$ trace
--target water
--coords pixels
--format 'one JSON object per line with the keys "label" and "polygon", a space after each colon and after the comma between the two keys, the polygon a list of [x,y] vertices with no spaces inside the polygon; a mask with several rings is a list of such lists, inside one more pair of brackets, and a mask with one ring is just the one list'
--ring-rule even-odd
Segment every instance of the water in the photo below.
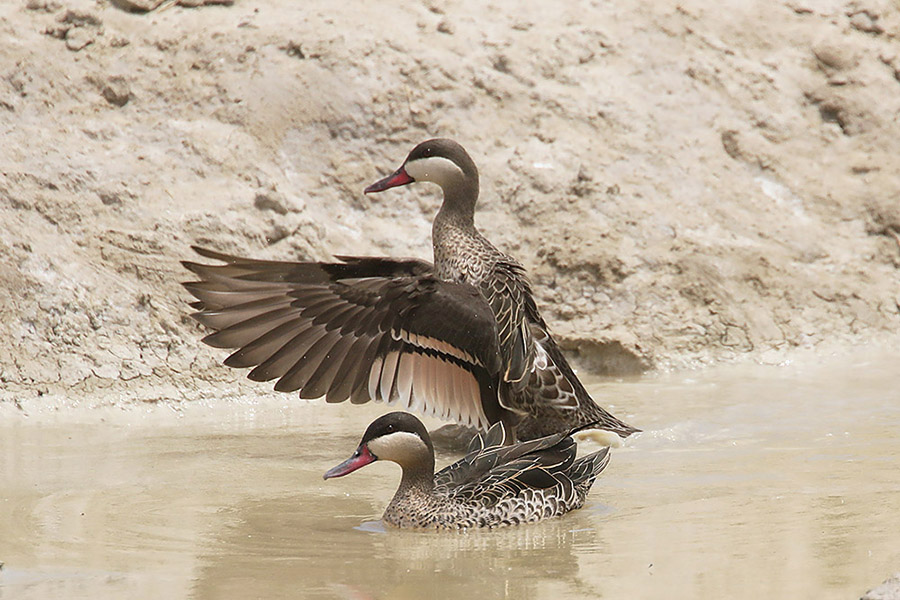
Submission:
{"label": "water", "polygon": [[[582,510],[541,524],[488,532],[449,533],[385,531],[377,521],[400,477],[397,465],[380,462],[339,480],[322,481],[322,473],[352,453],[364,428],[384,407],[332,406],[285,397],[241,403],[211,402],[177,407],[79,410],[23,416],[6,406],[0,416],[0,599],[89,598],[478,598],[854,598],[900,568],[900,362],[892,352],[775,367],[745,366],[649,377],[625,382],[591,382],[590,390],[646,431],[617,450]],[[593,441],[583,441],[585,451],[597,449]],[[439,466],[455,458],[441,453]]]}

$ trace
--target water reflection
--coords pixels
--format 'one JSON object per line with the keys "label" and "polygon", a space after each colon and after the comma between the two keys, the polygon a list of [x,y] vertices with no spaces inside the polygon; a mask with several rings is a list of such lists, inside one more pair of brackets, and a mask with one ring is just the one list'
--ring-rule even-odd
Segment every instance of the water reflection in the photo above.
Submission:
{"label": "water reflection", "polygon": [[308,496],[300,495],[243,503],[229,511],[235,525],[222,531],[202,557],[193,590],[195,598],[220,598],[239,589],[242,597],[296,597],[298,582],[302,582],[304,598],[378,598],[471,597],[479,598],[534,597],[537,583],[556,579],[575,591],[580,585],[578,549],[604,546],[602,535],[589,511],[587,517],[550,521],[533,526],[494,531],[408,533],[394,530],[362,530],[359,525],[381,509],[384,501],[361,491],[350,496],[339,494],[323,499],[323,507],[310,508]]}

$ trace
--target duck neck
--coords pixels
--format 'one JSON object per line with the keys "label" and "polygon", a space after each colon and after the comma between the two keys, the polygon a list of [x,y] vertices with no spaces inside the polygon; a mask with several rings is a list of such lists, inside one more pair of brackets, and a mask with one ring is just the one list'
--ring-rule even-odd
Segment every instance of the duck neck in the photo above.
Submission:
{"label": "duck neck", "polygon": [[386,508],[382,518],[385,522],[398,527],[415,527],[422,526],[424,517],[428,515],[431,507],[435,505],[433,458],[431,469],[403,467],[403,473],[400,485],[388,506]]}
{"label": "duck neck", "polygon": [[402,478],[399,486],[391,503],[392,506],[404,505],[410,501],[417,498],[430,497],[434,491],[434,462],[433,455],[429,461],[410,466],[402,466]]}
{"label": "duck neck", "polygon": [[443,225],[449,225],[465,231],[474,231],[474,212],[479,193],[479,186],[477,174],[458,181],[454,181],[452,185],[442,186],[444,198],[439,212],[435,220],[435,229],[439,223]]}
{"label": "duck neck", "polygon": [[458,188],[445,191],[445,198],[440,210],[434,220],[432,230],[432,239],[436,272],[439,277],[453,280],[459,276],[460,262],[460,254],[472,246],[472,240],[480,237],[474,223],[474,197],[477,197],[477,188],[469,194],[475,194],[467,198],[455,198],[449,194],[459,193]]}

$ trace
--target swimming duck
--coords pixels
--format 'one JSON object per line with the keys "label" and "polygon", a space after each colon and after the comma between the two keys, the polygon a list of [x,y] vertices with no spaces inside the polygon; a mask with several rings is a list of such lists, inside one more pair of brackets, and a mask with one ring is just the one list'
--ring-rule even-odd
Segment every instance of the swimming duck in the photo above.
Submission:
{"label": "swimming duck", "polygon": [[380,417],[370,424],[352,457],[323,474],[325,479],[341,477],[377,460],[387,460],[398,463],[402,469],[401,484],[382,517],[385,523],[402,528],[457,529],[514,525],[555,517],[581,507],[595,479],[608,463],[608,447],[576,460],[577,445],[568,431],[509,446],[505,425],[501,422],[494,424],[487,433],[474,438],[465,457],[435,474],[434,450],[428,432],[418,418],[406,412],[393,412]]}
{"label": "swimming duck", "polygon": [[498,421],[505,422],[510,441],[533,439],[587,425],[626,437],[639,430],[614,417],[594,402],[565,359],[538,310],[523,266],[496,248],[474,226],[474,211],[479,192],[478,169],[463,147],[449,139],[432,139],[415,146],[398,170],[364,189],[366,195],[415,182],[435,182],[443,191],[443,203],[433,222],[434,265],[422,260],[339,256],[334,263],[264,261],[237,257],[194,246],[199,255],[225,264],[182,263],[201,280],[183,284],[196,299],[194,319],[216,331],[202,340],[213,347],[237,349],[224,361],[229,367],[252,368],[248,376],[253,381],[277,380],[276,391],[299,391],[300,398],[324,398],[329,402],[381,401],[485,430]]}

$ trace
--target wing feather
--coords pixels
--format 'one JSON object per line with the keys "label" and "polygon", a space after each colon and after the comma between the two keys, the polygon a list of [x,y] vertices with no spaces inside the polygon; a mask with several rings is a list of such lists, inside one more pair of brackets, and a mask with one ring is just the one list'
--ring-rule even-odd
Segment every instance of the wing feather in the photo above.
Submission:
{"label": "wing feather", "polygon": [[210,345],[234,349],[225,364],[250,370],[248,377],[256,381],[276,380],[276,391],[298,391],[302,398],[324,397],[328,402],[356,402],[381,401],[485,428],[500,413],[496,393],[502,362],[497,326],[491,307],[475,287],[438,280],[431,273],[431,266],[422,261],[343,257],[341,263],[295,263],[246,259],[198,248],[199,255],[225,263],[215,265],[186,262],[184,266],[201,279],[184,285],[197,300],[195,319],[215,331],[203,340]]}
{"label": "wing feather", "polygon": [[[333,382],[350,348],[356,340],[349,336],[337,336],[337,341],[326,354],[320,364],[301,387],[300,397],[306,399],[325,397]],[[331,402],[338,401],[334,395]]]}
{"label": "wing feather", "polygon": [[503,361],[503,380],[523,387],[531,370],[534,359],[534,343],[528,323],[526,306],[529,302],[533,302],[531,289],[523,268],[511,259],[496,263],[490,277],[485,278],[481,285],[480,289],[491,308],[497,322],[499,343]]}
{"label": "wing feather", "polygon": [[322,363],[328,354],[341,338],[338,334],[313,327],[321,332],[318,338],[284,375],[280,378],[275,387],[275,391],[291,391],[300,390],[300,398],[312,398],[306,394],[305,386],[310,377]]}
{"label": "wing feather", "polygon": [[381,399],[387,403],[392,404],[395,388],[394,384],[397,365],[400,353],[397,350],[386,354],[382,370],[380,384]]}
{"label": "wing feather", "polygon": [[412,397],[413,376],[416,362],[415,355],[411,353],[403,353],[400,357],[398,362],[397,381],[398,401],[405,407],[412,408]]}
{"label": "wing feather", "polygon": [[314,335],[320,332],[310,324],[304,323],[304,327],[299,327],[295,336],[289,341],[275,351],[248,374],[248,378],[254,381],[268,381],[282,377],[318,338]]}
{"label": "wing feather", "polygon": [[283,307],[247,319],[228,326],[204,338],[204,342],[213,347],[222,348],[230,348],[238,346],[246,340],[254,340],[266,334],[273,329],[286,322],[296,320],[296,312],[289,307]]}
{"label": "wing feather", "polygon": [[367,335],[353,339],[352,345],[347,350],[346,355],[338,366],[333,380],[326,393],[326,400],[333,402],[342,402],[352,397],[358,374],[365,369],[362,362],[369,348],[373,343],[373,339]]}

